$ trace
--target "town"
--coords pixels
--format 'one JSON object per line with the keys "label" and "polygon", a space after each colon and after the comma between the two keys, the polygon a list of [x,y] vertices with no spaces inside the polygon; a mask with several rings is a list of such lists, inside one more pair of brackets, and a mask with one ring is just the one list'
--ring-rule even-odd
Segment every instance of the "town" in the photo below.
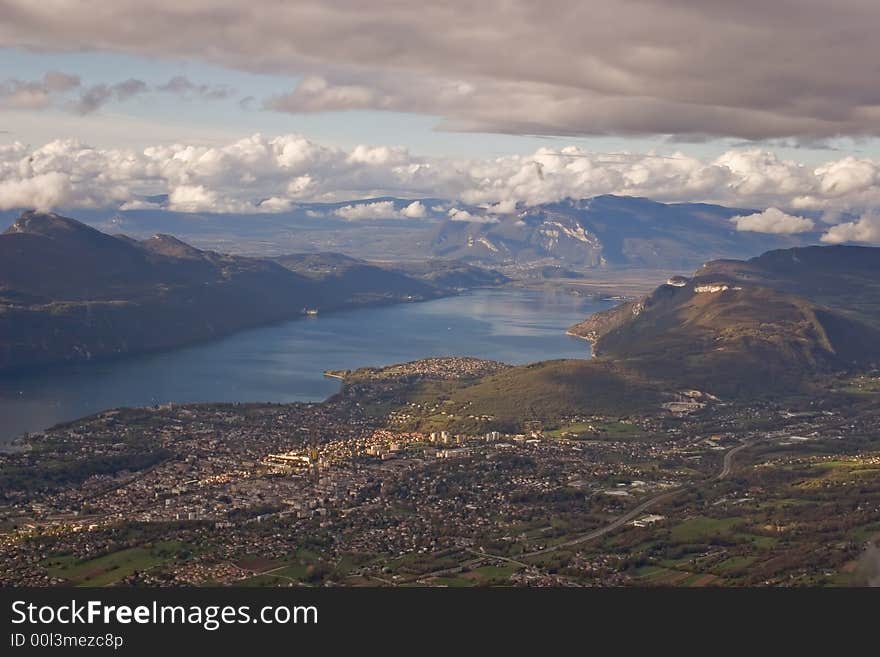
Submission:
{"label": "town", "polygon": [[[426,380],[440,385],[504,370],[501,363],[449,357],[347,374],[344,391],[327,402],[310,404],[210,404],[112,410],[27,437],[14,452],[0,455],[3,497],[0,517],[3,585],[436,585],[597,585],[799,583],[855,583],[873,565],[862,562],[880,533],[880,413],[866,409],[796,410],[768,405],[741,407],[686,391],[650,413],[629,417],[583,415],[560,417],[554,426],[527,420],[516,434],[495,429],[474,433],[433,427],[444,405],[435,400],[387,402],[387,394]],[[475,418],[491,427],[491,415]]]}

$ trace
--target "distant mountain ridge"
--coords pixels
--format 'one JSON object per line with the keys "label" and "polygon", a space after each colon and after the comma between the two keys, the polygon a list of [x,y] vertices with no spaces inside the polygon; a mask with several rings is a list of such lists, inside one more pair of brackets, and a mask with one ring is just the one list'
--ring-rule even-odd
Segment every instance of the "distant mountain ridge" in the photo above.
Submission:
{"label": "distant mountain ridge", "polygon": [[[643,198],[607,195],[532,205],[519,204],[513,211],[499,213],[479,206],[433,198],[418,199],[423,215],[414,219],[403,211],[416,200],[383,197],[334,203],[300,203],[289,211],[275,214],[222,214],[180,213],[162,209],[132,210],[84,210],[79,214],[99,229],[147,237],[155,233],[171,233],[198,244],[226,252],[232,243],[245,252],[274,257],[294,251],[343,252],[359,258],[403,261],[428,258],[463,260],[482,266],[558,266],[578,269],[604,267],[692,270],[706,261],[723,258],[748,258],[769,250],[819,244],[820,232],[778,235],[737,230],[731,218],[756,211],[701,203],[661,203]],[[266,248],[281,248],[282,252],[269,252]]]}
{"label": "distant mountain ridge", "polygon": [[[164,233],[144,240],[105,234],[78,221],[55,214],[26,212],[0,236],[0,372],[27,369],[60,362],[76,362],[167,348],[221,336],[238,330],[297,317],[307,308],[323,311],[373,304],[421,300],[451,293],[453,288],[342,256],[333,259],[326,255],[288,256],[277,261],[203,251]],[[339,270],[340,257],[345,259],[345,266]],[[293,263],[309,263],[297,268]]]}
{"label": "distant mountain ridge", "polygon": [[[388,263],[370,263],[338,253],[309,253],[282,256],[274,259],[279,264],[301,275],[321,280],[322,287],[343,289],[354,294],[359,288],[380,286],[387,291],[400,291],[410,295],[417,291],[428,296],[438,289],[459,290],[504,284],[511,279],[496,271],[457,261],[429,260],[414,262]],[[420,287],[415,281],[422,282]]]}
{"label": "distant mountain ridge", "polygon": [[595,353],[659,379],[676,380],[708,388],[713,392],[734,392],[755,387],[795,387],[798,379],[811,373],[850,368],[868,368],[880,363],[880,248],[829,246],[772,251],[746,261],[723,260],[707,263],[690,278],[675,277],[645,297],[597,314],[570,329],[571,333],[591,340]]}
{"label": "distant mountain ridge", "polygon": [[590,199],[577,200],[571,199],[524,208],[514,213],[496,216],[488,223],[444,222],[437,230],[433,243],[434,252],[440,256],[482,262],[555,260],[567,264],[585,267],[609,266],[659,268],[690,268],[708,260],[721,257],[747,257],[771,248],[809,244],[818,241],[818,233],[797,236],[775,235],[738,231],[730,218],[753,211],[706,204],[665,204],[641,198],[609,196],[600,196]]}
{"label": "distant mountain ridge", "polygon": [[280,265],[268,261],[224,255],[209,251],[201,251],[168,236],[159,235],[144,241],[108,235],[78,221],[55,214],[27,212],[0,237],[0,298],[11,293],[25,295],[34,302],[79,301],[104,301],[154,293],[158,286],[202,285],[232,281],[241,276],[276,278],[289,284],[298,283]]}

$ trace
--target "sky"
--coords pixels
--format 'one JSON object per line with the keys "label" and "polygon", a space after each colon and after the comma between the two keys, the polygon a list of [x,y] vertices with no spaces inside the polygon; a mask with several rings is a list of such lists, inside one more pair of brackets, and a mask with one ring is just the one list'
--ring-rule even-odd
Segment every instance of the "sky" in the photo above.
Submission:
{"label": "sky", "polygon": [[280,212],[307,201],[334,201],[388,195],[410,198],[441,197],[480,207],[483,218],[530,204],[609,193],[646,196],[657,200],[715,202],[755,210],[736,229],[785,233],[821,229],[826,241],[880,242],[880,87],[880,44],[873,31],[880,22],[880,5],[872,0],[739,0],[590,0],[378,1],[312,0],[155,0],[151,2],[79,0],[0,0],[0,208],[149,207],[148,194],[168,194],[168,209],[197,212]]}

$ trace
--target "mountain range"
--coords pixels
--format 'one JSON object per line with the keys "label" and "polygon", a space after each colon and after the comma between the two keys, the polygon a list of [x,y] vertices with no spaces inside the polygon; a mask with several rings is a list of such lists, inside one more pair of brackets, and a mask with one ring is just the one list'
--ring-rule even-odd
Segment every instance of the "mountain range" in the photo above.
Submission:
{"label": "mountain range", "polygon": [[689,268],[710,259],[751,256],[771,248],[808,244],[817,240],[819,235],[805,234],[797,236],[773,235],[737,230],[731,219],[752,211],[705,204],[664,204],[641,198],[609,196],[601,196],[590,199],[569,200],[522,208],[516,212],[495,216],[490,222],[476,223],[446,221],[438,228],[432,243],[434,253],[447,257],[486,262],[522,262],[552,260],[572,266],[594,267]]}
{"label": "mountain range", "polygon": [[[143,240],[110,235],[75,220],[55,214],[25,212],[0,237],[0,372],[29,369],[59,362],[76,362],[167,348],[224,335],[237,330],[293,318],[308,310],[325,311],[371,304],[421,300],[453,293],[456,288],[504,282],[505,277],[467,265],[446,263],[411,274],[335,254],[291,255],[275,260],[227,255],[194,247],[170,235],[159,234]],[[449,271],[456,273],[454,285],[445,285]]]}
{"label": "mountain range", "polygon": [[419,199],[422,216],[412,219],[405,210],[414,200],[386,197],[335,203],[301,203],[290,211],[274,214],[220,214],[180,213],[164,209],[132,210],[83,210],[77,215],[101,230],[144,238],[156,233],[172,233],[203,248],[261,256],[275,257],[291,252],[340,252],[361,259],[412,261],[434,258],[464,260],[481,266],[556,267],[580,269],[634,267],[660,269],[691,270],[709,260],[721,258],[748,258],[769,250],[817,244],[820,232],[784,235],[742,231],[730,220],[735,216],[752,214],[754,210],[695,203],[666,204],[636,197],[600,196],[527,206],[521,204],[508,212],[491,212],[485,208],[434,198]]}

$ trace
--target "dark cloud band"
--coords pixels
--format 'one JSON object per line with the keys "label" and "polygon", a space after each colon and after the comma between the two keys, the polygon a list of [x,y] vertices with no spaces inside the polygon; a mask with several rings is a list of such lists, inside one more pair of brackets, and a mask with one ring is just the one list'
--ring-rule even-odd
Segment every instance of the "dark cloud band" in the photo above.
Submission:
{"label": "dark cloud band", "polygon": [[179,0],[101,2],[97,0],[56,2],[51,13],[29,0],[0,0],[0,45],[56,50],[89,49],[157,56],[197,58],[245,70],[311,76],[305,85],[267,101],[267,106],[280,111],[303,112],[359,108],[391,109],[443,116],[445,128],[533,134],[660,134],[684,137],[724,136],[748,139],[791,138],[815,141],[841,135],[880,135],[880,89],[874,84],[880,44],[874,33],[880,21],[880,4],[866,0],[739,0],[547,0],[507,0],[420,2],[381,0],[365,5],[353,0],[301,0],[297,2],[219,0],[182,6]]}

